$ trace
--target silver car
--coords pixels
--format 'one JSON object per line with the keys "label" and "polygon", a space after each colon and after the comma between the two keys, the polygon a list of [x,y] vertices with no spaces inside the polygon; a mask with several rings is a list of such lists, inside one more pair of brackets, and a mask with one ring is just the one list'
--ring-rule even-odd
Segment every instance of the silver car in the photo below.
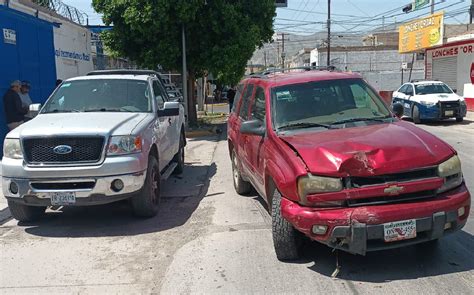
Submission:
{"label": "silver car", "polygon": [[[184,166],[184,147],[186,143],[184,129],[184,109],[179,103],[170,101],[162,83],[154,74],[147,71],[98,72],[64,81],[54,92],[34,119],[13,130],[6,136],[2,163],[3,175],[3,191],[13,217],[20,221],[31,221],[40,217],[48,206],[79,206],[103,204],[129,198],[136,216],[149,217],[156,215],[160,201],[160,182],[174,173],[182,173]],[[40,107],[33,104],[32,109]]]}

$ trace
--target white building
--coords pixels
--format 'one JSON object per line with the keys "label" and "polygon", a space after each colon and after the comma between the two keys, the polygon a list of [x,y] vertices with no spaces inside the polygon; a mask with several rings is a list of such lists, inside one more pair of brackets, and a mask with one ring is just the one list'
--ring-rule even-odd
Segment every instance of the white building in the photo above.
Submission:
{"label": "white building", "polygon": [[58,24],[54,29],[54,41],[56,61],[56,70],[58,79],[65,79],[76,76],[83,75],[93,70],[93,64],[91,50],[91,37],[88,29],[46,8],[36,4],[29,0],[0,0],[0,4],[6,5],[8,1],[8,6],[13,9],[36,16],[47,21]]}

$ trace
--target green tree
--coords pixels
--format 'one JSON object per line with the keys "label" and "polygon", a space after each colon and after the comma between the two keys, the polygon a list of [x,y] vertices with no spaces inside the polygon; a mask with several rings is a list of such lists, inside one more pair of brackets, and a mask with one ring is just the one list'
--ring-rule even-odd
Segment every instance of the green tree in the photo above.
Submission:
{"label": "green tree", "polygon": [[[158,64],[169,70],[181,70],[181,29],[184,24],[186,35],[188,72],[190,82],[202,76],[207,72],[213,73],[214,77],[225,84],[235,84],[243,76],[247,62],[251,57],[256,48],[271,40],[273,33],[272,25],[275,14],[274,0],[115,0],[93,0],[93,6],[96,11],[103,14],[103,20],[106,25],[113,25],[113,30],[106,32],[103,37],[107,46],[118,54],[129,58],[141,66],[154,69]],[[189,83],[190,87],[188,102],[189,109],[188,118],[191,124],[196,122],[196,116],[194,96],[194,83]]]}

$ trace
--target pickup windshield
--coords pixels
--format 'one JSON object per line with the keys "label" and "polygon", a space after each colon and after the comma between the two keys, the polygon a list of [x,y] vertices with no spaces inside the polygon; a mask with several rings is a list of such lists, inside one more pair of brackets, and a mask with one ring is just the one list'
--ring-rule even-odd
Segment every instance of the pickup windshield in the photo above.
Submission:
{"label": "pickup windshield", "polygon": [[320,81],[280,86],[273,89],[272,92],[273,124],[275,129],[286,129],[286,126],[320,126],[332,126],[340,124],[350,124],[359,126],[361,124],[380,124],[386,122],[391,122],[393,119],[389,110],[375,92],[361,79],[342,79],[336,80]]}
{"label": "pickup windshield", "polygon": [[152,102],[150,92],[147,81],[119,79],[92,79],[88,80],[80,80],[65,82],[58,88],[44,106],[42,113],[88,112],[152,112]]}
{"label": "pickup windshield", "polygon": [[440,83],[434,83],[432,84],[421,84],[415,85],[416,96],[417,95],[438,94],[449,94],[453,93],[449,87],[444,84]]}

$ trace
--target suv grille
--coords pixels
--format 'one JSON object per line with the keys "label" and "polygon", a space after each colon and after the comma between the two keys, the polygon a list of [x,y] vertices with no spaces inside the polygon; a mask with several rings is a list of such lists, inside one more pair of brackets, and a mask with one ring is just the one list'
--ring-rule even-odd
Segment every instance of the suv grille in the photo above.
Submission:
{"label": "suv grille", "polygon": [[[79,163],[96,163],[101,159],[104,143],[104,137],[92,136],[90,137],[62,137],[40,138],[28,138],[23,140],[23,146],[26,162],[32,164],[56,164]],[[54,148],[62,145],[70,146],[71,150],[69,153],[61,154],[54,152]]]}
{"label": "suv grille", "polygon": [[368,177],[350,177],[351,186],[357,188],[370,185],[378,185],[393,182],[403,182],[421,179],[435,177],[437,176],[437,168],[433,167],[434,168],[430,168],[399,173]]}

